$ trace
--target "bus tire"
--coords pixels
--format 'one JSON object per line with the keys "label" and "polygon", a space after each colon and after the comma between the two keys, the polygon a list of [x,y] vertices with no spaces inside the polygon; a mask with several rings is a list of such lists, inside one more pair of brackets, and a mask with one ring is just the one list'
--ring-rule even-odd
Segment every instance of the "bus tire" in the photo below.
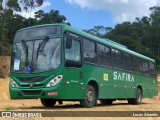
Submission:
{"label": "bus tire", "polygon": [[142,98],[142,92],[140,88],[137,88],[136,92],[136,96],[137,97],[128,99],[128,103],[131,104],[135,104],[136,105],[141,104]]}
{"label": "bus tire", "polygon": [[54,107],[55,103],[56,105],[56,100],[52,99],[41,99],[41,102],[44,107]]}
{"label": "bus tire", "polygon": [[104,100],[100,100],[100,103],[104,105],[110,105],[114,102],[113,101],[112,99],[102,99]]}
{"label": "bus tire", "polygon": [[80,100],[80,105],[83,107],[90,108],[94,106],[97,100],[96,94],[95,90],[93,86],[89,84],[87,87],[85,97],[85,99]]}

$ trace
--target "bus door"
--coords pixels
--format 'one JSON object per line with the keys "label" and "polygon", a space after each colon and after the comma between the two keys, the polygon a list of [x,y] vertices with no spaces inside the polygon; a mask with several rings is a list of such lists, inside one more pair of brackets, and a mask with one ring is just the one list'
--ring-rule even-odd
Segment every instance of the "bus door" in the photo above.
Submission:
{"label": "bus door", "polygon": [[[70,32],[70,36],[69,34],[66,39],[65,54],[65,64],[64,77],[65,81],[69,84],[65,85],[67,86],[66,90],[72,94],[70,97],[70,99],[74,98],[78,99],[82,98],[83,94],[83,83],[84,85],[82,78],[83,74],[81,70],[82,64],[81,46],[81,39],[78,38],[78,36],[71,33]],[[67,98],[69,98],[68,96]]]}

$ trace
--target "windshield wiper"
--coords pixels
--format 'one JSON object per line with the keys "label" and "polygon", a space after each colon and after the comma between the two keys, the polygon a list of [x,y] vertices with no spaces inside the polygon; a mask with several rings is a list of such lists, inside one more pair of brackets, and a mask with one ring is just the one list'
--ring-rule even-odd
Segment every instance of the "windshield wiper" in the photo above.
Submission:
{"label": "windshield wiper", "polygon": [[40,42],[37,50],[37,55],[36,60],[38,57],[39,52],[42,52],[45,46],[49,40],[49,38],[50,37],[46,36],[41,43]]}
{"label": "windshield wiper", "polygon": [[27,46],[26,41],[22,40],[22,46],[25,53],[26,54],[25,59],[26,63],[25,61],[25,66],[28,66],[28,53],[29,55],[28,48],[28,44]]}

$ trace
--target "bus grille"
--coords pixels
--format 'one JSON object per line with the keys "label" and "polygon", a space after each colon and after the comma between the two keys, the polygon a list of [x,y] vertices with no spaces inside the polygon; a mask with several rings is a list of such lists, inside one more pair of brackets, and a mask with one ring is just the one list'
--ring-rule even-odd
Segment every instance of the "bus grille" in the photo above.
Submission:
{"label": "bus grille", "polygon": [[37,77],[33,77],[21,78],[17,78],[19,81],[24,82],[40,82],[45,80],[48,76],[37,76],[39,77],[35,76]]}
{"label": "bus grille", "polygon": [[22,90],[22,92],[26,95],[40,95],[41,94],[41,90]]}
{"label": "bus grille", "polygon": [[[36,84],[38,85],[35,84],[31,87],[44,87],[46,85],[44,84]],[[30,85],[21,85],[21,87],[30,87]]]}

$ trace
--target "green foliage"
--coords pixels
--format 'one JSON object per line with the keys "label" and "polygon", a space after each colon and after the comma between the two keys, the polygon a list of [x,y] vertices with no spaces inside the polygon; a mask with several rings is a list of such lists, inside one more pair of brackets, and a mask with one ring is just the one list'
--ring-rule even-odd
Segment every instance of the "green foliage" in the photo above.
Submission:
{"label": "green foliage", "polygon": [[105,34],[107,34],[107,32],[109,32],[113,30],[111,27],[98,26],[94,26],[94,28],[92,29],[86,30],[88,29],[84,30],[82,31],[84,31],[91,34],[96,36],[101,37]]}
{"label": "green foliage", "polygon": [[2,73],[1,72],[0,70],[0,78],[3,78],[4,77]]}
{"label": "green foliage", "polygon": [[7,5],[9,8],[15,11],[19,11],[20,13],[21,9],[18,3],[18,0],[8,0]]}
{"label": "green foliage", "polygon": [[106,30],[105,31],[102,35],[101,33],[102,33],[99,28],[103,28],[103,29],[107,27],[102,27],[104,26],[98,28],[96,27],[92,28],[94,29],[84,30],[87,32],[94,35],[110,39],[126,46],[130,49],[134,51],[138,52],[152,58],[156,60],[158,66],[157,67],[159,71],[160,69],[160,28],[160,7],[153,7],[149,9],[151,10],[150,18],[145,16],[140,19],[141,18],[136,18],[135,22],[131,23],[132,22],[124,22],[121,24],[117,24],[114,29]]}
{"label": "green foliage", "polygon": [[65,21],[66,21],[66,17],[62,15],[61,16],[58,10],[52,10],[48,13],[44,13],[44,11],[42,10],[38,10],[40,11],[35,12],[35,17],[37,21],[38,24],[42,24],[57,23],[61,23]]}
{"label": "green foliage", "polygon": [[3,109],[7,110],[5,111],[14,110],[14,107],[13,107],[9,105],[10,106],[7,106]]}
{"label": "green foliage", "polygon": [[20,0],[20,2],[23,6],[23,10],[24,8],[27,12],[30,8],[30,12],[33,11],[31,10],[42,5],[43,4],[43,0]]}
{"label": "green foliage", "polygon": [[160,65],[157,65],[157,72],[159,75],[160,71]]}
{"label": "green foliage", "polygon": [[[52,10],[48,13],[43,12],[45,11],[40,10],[36,12],[35,13],[35,18],[26,18],[18,14],[16,14],[16,11],[21,11],[21,9],[20,7],[21,5],[23,10],[25,6],[28,9],[26,10],[41,6],[43,4],[43,0],[21,0],[19,4],[18,1],[19,0],[7,0],[7,3],[5,0],[5,6],[3,9],[2,2],[4,5],[4,1],[2,0],[0,0],[0,42],[4,43],[3,44],[2,49],[2,55],[11,55],[12,43],[15,34],[17,30],[22,28],[31,26],[40,24],[59,23],[66,21],[66,17],[60,14],[58,10]],[[68,24],[70,24],[69,22]]]}
{"label": "green foliage", "polygon": [[0,0],[0,10],[3,10],[3,8],[2,4],[3,0]]}

